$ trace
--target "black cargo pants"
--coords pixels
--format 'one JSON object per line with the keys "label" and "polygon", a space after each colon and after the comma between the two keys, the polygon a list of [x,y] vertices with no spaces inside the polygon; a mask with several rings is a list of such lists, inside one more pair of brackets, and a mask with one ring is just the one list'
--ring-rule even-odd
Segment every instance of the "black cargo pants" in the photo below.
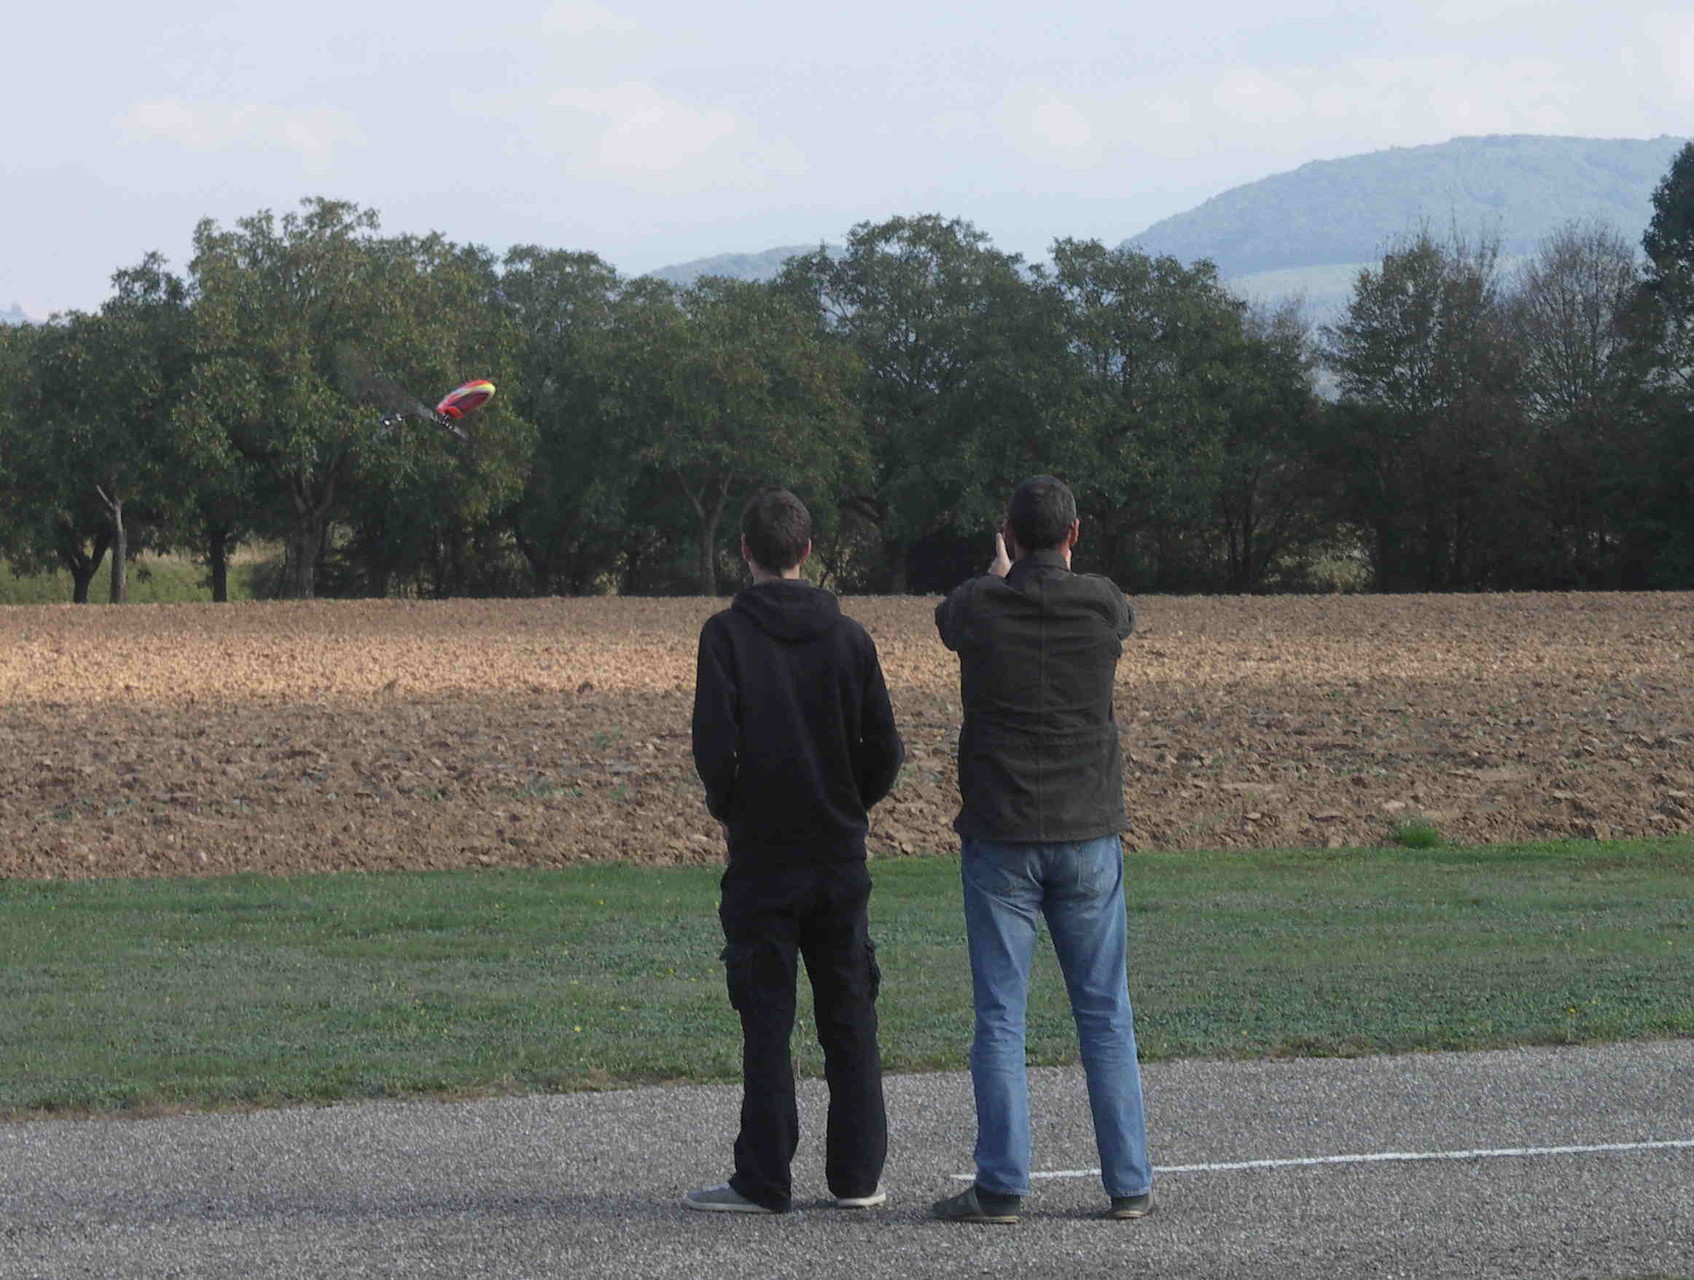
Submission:
{"label": "black cargo pants", "polygon": [[826,1179],[831,1194],[840,1197],[866,1196],[876,1189],[886,1156],[887,1137],[875,1004],[881,977],[868,931],[867,906],[872,882],[863,860],[807,867],[748,871],[732,867],[723,878],[720,917],[727,942],[723,953],[730,1001],[742,1022],[744,1092],[731,1187],[747,1198],[772,1210],[787,1211],[791,1200],[790,1165],[797,1146],[799,1129],[790,1041],[796,1011],[797,957],[802,957],[813,990],[816,1026],[829,1094],[825,1149]]}

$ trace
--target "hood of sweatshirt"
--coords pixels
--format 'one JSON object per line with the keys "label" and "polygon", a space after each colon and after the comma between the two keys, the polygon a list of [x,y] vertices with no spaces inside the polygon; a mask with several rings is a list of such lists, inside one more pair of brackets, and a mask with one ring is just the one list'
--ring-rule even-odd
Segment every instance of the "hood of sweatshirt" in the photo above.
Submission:
{"label": "hood of sweatshirt", "polygon": [[809,640],[833,628],[842,617],[837,599],[832,593],[803,581],[786,579],[753,585],[735,596],[732,608],[751,620],[763,631],[775,639],[791,643]]}

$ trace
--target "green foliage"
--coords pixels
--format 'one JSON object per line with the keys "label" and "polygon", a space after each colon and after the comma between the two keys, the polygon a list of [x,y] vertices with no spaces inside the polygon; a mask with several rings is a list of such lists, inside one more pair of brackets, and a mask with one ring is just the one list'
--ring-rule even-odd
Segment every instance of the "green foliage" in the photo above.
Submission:
{"label": "green foliage", "polygon": [[456,450],[454,439],[414,414],[386,424],[384,415],[417,407],[405,387],[445,389],[476,375],[506,382],[515,336],[497,304],[498,275],[486,251],[457,247],[438,235],[380,238],[376,212],[318,198],[279,220],[267,211],[238,221],[230,232],[204,221],[195,234],[196,372],[187,413],[200,431],[224,434],[228,453],[243,460],[251,471],[268,532],[287,539],[290,595],[312,596],[331,525],[338,517],[352,519],[365,573],[380,592],[397,573],[417,573],[419,556],[449,559],[468,528],[517,495],[532,442],[530,429],[498,400],[478,415],[469,448]]}
{"label": "green foliage", "polygon": [[620,338],[624,386],[618,410],[629,437],[639,441],[640,459],[685,499],[696,518],[700,590],[716,595],[719,527],[730,498],[764,483],[780,483],[798,490],[828,491],[836,477],[850,466],[859,448],[857,423],[846,394],[854,370],[848,352],[819,334],[809,317],[788,295],[768,285],[707,277],[673,297],[655,289],[629,299]]}
{"label": "green foliage", "polygon": [[535,594],[588,594],[619,564],[629,527],[639,521],[631,503],[641,475],[634,438],[615,427],[611,405],[620,385],[615,346],[621,282],[615,270],[596,256],[519,245],[506,256],[500,290],[516,336],[516,359],[524,373],[512,394],[513,410],[536,427],[537,444],[521,493],[504,517],[526,562]]}
{"label": "green foliage", "polygon": [[[817,578],[843,590],[943,591],[982,566],[1007,493],[1020,478],[1046,471],[1071,481],[1085,518],[1077,565],[1144,592],[1328,590],[1365,580],[1382,590],[1694,586],[1694,147],[1684,149],[1654,195],[1646,267],[1600,223],[1561,225],[1512,278],[1492,245],[1413,232],[1356,277],[1347,313],[1316,342],[1300,311],[1257,312],[1231,293],[1211,264],[1060,239],[1049,267],[1024,264],[967,222],[927,214],[858,225],[844,244],[790,257],[772,283],[694,275],[685,289],[651,278],[623,279],[595,255],[519,245],[502,258],[438,235],[382,235],[376,211],[326,199],[196,229],[194,257],[180,279],[155,254],[117,275],[100,312],[0,330],[0,556],[21,573],[64,573],[77,600],[106,563],[122,596],[139,551],[193,556],[227,599],[232,552],[252,538],[285,548],[268,589],[285,594],[408,595],[711,591],[740,572],[732,514],[759,484],[785,483],[813,508]],[[422,404],[469,377],[491,377],[500,392],[457,439],[430,420]],[[1517,138],[1434,150],[1547,169],[1558,152]]]}
{"label": "green foliage", "polygon": [[1694,581],[1694,146],[1694,142],[1681,149],[1653,196],[1653,215],[1643,241],[1647,259],[1641,308],[1653,384],[1658,394],[1647,451],[1648,470],[1641,524],[1654,546],[1656,565],[1650,573],[1651,586],[1675,586]]}
{"label": "green foliage", "polygon": [[1327,447],[1343,516],[1370,533],[1379,590],[1441,590],[1464,586],[1496,587],[1510,580],[1513,552],[1522,548],[1526,525],[1516,504],[1519,488],[1519,354],[1500,289],[1495,245],[1437,241],[1425,230],[1385,256],[1379,269],[1361,271],[1345,318],[1327,330],[1327,361],[1339,377],[1340,404]]}
{"label": "green foliage", "polygon": [[997,521],[1010,485],[1033,471],[1062,469],[1051,445],[1062,438],[1063,418],[1049,394],[1059,369],[1062,337],[1042,291],[1023,270],[1019,258],[992,249],[985,234],[966,222],[927,215],[857,225],[838,254],[824,249],[788,262],[777,286],[807,301],[821,329],[851,349],[863,371],[855,399],[866,437],[868,466],[853,473],[859,485],[842,489],[841,505],[871,531],[886,555],[886,576],[878,575],[874,584],[901,593],[910,585],[910,555],[916,542],[939,533],[982,533]]}
{"label": "green foliage", "polygon": [[14,564],[34,572],[57,566],[71,574],[74,600],[86,601],[91,578],[112,548],[112,600],[121,601],[126,595],[128,563],[153,529],[168,525],[179,503],[184,502],[195,454],[177,428],[170,409],[187,372],[189,310],[184,283],[167,272],[156,254],[114,275],[114,295],[97,314],[67,314],[44,326],[12,332],[7,345],[13,358],[29,364],[29,376],[21,378],[3,482],[11,512],[8,551]]}
{"label": "green foliage", "polygon": [[1440,847],[1446,842],[1437,824],[1426,818],[1412,818],[1395,825],[1389,837],[1391,843],[1409,849],[1432,849]]}

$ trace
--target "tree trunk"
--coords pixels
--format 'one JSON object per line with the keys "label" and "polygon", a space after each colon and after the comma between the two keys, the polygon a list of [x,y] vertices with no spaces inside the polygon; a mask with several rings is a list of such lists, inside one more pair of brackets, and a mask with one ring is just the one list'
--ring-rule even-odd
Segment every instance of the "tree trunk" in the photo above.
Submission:
{"label": "tree trunk", "polygon": [[111,544],[114,552],[110,575],[109,602],[116,604],[127,603],[127,533],[123,513],[124,501],[114,479],[111,483],[111,493],[107,492],[106,486],[98,484],[93,487],[109,515],[112,529]]}
{"label": "tree trunk", "polygon": [[714,598],[717,594],[715,554],[717,531],[721,509],[721,505],[707,515],[703,515],[700,528],[699,569],[703,595]]}
{"label": "tree trunk", "polygon": [[296,518],[288,538],[287,551],[286,595],[294,599],[312,599],[315,595],[315,575],[317,563],[322,555],[334,490],[334,481],[325,482],[321,496],[313,493],[303,485],[292,494]]}
{"label": "tree trunk", "polygon": [[717,493],[709,506],[705,500],[708,482],[703,483],[698,498],[684,486],[700,518],[699,570],[702,592],[709,597],[717,596],[717,582],[715,552],[717,532],[732,481],[732,477],[725,477],[718,481]]}
{"label": "tree trunk", "polygon": [[57,552],[59,560],[73,578],[73,604],[88,604],[90,586],[101,565],[109,543],[109,530],[102,529],[94,536],[91,551],[84,551],[80,537],[63,525],[59,530]]}
{"label": "tree trunk", "polygon": [[214,603],[228,603],[228,575],[231,538],[228,530],[222,527],[214,527],[207,531],[208,563],[210,569],[212,598]]}
{"label": "tree trunk", "polygon": [[909,579],[910,545],[904,541],[894,544],[892,551],[890,587],[890,593],[897,596],[907,594]]}
{"label": "tree trunk", "polygon": [[550,559],[544,555],[540,546],[524,535],[521,521],[515,517],[507,521],[516,546],[524,557],[530,572],[533,592],[536,597],[545,597],[552,594],[553,573]]}
{"label": "tree trunk", "polygon": [[109,596],[109,603],[120,604],[127,603],[127,531],[123,517],[123,499],[114,497],[108,504],[113,514],[113,538]]}
{"label": "tree trunk", "polygon": [[287,559],[285,579],[287,597],[294,599],[312,599],[315,586],[315,563],[318,540],[312,528],[298,525],[291,530],[287,546]]}

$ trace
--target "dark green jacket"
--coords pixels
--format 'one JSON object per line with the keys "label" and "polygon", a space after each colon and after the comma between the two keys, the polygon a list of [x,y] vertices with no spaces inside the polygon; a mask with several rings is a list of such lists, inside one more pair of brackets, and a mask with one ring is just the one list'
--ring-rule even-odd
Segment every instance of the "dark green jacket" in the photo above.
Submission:
{"label": "dark green jacket", "polygon": [[1015,563],[1004,580],[988,573],[961,584],[936,608],[936,623],[943,643],[960,656],[963,715],[957,758],[962,807],[953,827],[963,836],[1006,842],[1068,843],[1114,834],[1126,828],[1120,749],[1113,702],[1116,665],[1135,622],[1134,610],[1116,586],[1106,577],[1071,573],[1059,551],[1038,551]]}

